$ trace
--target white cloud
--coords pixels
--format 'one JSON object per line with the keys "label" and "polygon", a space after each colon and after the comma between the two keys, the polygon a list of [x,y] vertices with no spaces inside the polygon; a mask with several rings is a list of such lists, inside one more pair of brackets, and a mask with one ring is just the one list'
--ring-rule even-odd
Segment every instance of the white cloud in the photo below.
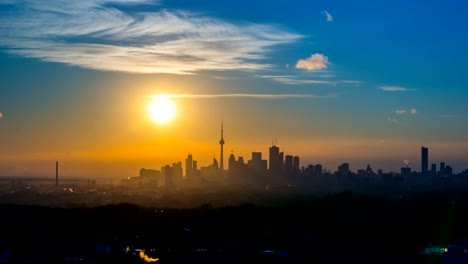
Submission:
{"label": "white cloud", "polygon": [[395,113],[399,115],[403,115],[407,113],[407,110],[396,110]]}
{"label": "white cloud", "polygon": [[302,59],[298,60],[296,64],[296,68],[301,69],[305,69],[309,71],[320,70],[326,69],[330,63],[328,59],[329,58],[324,55],[319,53],[317,53],[310,56],[310,57],[306,59]]}
{"label": "white cloud", "polygon": [[407,91],[413,91],[416,89],[411,89],[399,86],[380,86],[382,87],[378,87],[377,89],[390,92],[397,92],[402,91],[400,92]]}
{"label": "white cloud", "polygon": [[293,42],[303,37],[269,25],[247,24],[238,25],[215,18],[188,12],[163,10],[158,6],[156,11],[130,11],[122,5],[144,5],[158,3],[150,0],[82,0],[78,1],[58,0],[24,0],[20,1],[0,0],[0,4],[9,4],[14,6],[6,11],[0,11],[0,45],[6,48],[7,52],[46,61],[64,63],[91,69],[107,71],[117,71],[137,73],[159,73],[190,74],[204,70],[258,70],[271,66],[260,62],[271,50],[272,46]]}
{"label": "white cloud", "polygon": [[152,98],[158,98],[162,97],[167,98],[183,98],[202,99],[225,98],[242,98],[265,99],[294,99],[307,98],[311,99],[330,98],[337,97],[333,94],[321,96],[313,94],[250,94],[239,93],[235,94],[161,94],[149,95],[145,97]]}
{"label": "white cloud", "polygon": [[333,17],[329,12],[325,10],[325,11],[320,12],[325,15],[326,19],[326,21],[331,22],[333,21]]}
{"label": "white cloud", "polygon": [[410,114],[414,114],[412,115],[417,114],[417,110],[413,108],[414,109],[410,109]]}

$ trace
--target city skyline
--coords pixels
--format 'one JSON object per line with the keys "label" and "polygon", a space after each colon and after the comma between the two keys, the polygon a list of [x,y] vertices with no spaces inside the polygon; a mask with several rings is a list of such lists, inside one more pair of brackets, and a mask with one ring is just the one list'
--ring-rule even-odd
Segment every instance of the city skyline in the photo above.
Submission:
{"label": "city skyline", "polygon": [[300,156],[302,164],[321,164],[331,170],[348,161],[353,170],[365,169],[367,164],[388,171],[398,171],[408,159],[414,169],[420,172],[420,146],[429,147],[428,172],[432,163],[447,162],[457,174],[468,167],[468,134],[467,81],[464,75],[468,65],[467,3],[436,0],[421,4],[400,0],[375,3],[369,0],[350,1],[238,1],[234,2],[197,0],[191,2],[175,0],[87,0],[76,2],[57,0],[43,2],[35,0],[0,0],[0,176],[54,176],[53,162],[60,161],[60,174],[72,177],[128,177],[143,167],[160,167],[178,160],[184,163],[187,153],[193,153],[200,167],[209,165],[219,154],[219,124],[224,121],[224,153],[248,158],[252,152],[265,152],[272,141],[287,155]]}

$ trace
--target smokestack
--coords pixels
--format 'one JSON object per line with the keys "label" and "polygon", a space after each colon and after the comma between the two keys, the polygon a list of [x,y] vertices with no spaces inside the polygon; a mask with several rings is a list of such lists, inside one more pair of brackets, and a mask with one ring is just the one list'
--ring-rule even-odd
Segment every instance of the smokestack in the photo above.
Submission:
{"label": "smokestack", "polygon": [[56,161],[56,186],[58,186],[58,161]]}

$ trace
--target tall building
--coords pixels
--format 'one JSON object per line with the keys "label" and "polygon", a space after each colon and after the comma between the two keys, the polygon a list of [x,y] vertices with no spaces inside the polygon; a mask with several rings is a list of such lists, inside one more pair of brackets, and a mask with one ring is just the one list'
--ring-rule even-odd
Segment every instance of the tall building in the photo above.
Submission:
{"label": "tall building", "polygon": [[431,176],[433,176],[433,177],[437,175],[437,171],[436,164],[431,164]]}
{"label": "tall building", "polygon": [[186,160],[185,159],[186,173],[185,172],[186,179],[190,179],[192,175],[193,169],[193,159],[192,154],[188,154],[188,156]]}
{"label": "tall building", "polygon": [[295,175],[300,174],[301,171],[300,168],[299,156],[294,156],[293,159],[293,171]]}
{"label": "tall building", "polygon": [[441,176],[445,175],[446,166],[445,162],[440,162],[440,164],[439,175]]}
{"label": "tall building", "polygon": [[292,173],[293,163],[293,156],[291,155],[286,155],[285,158],[284,166],[284,170],[288,176],[289,175]]}
{"label": "tall building", "polygon": [[322,176],[322,165],[320,164],[316,164],[314,167],[313,174],[314,176],[318,176],[318,177]]}
{"label": "tall building", "polygon": [[248,161],[248,167],[252,169],[255,173],[262,175],[264,175],[267,171],[267,160],[262,160],[262,153],[260,152],[252,152],[252,159]]}
{"label": "tall building", "polygon": [[273,174],[278,175],[282,172],[283,162],[283,152],[279,153],[279,148],[276,146],[271,146],[269,149],[269,168],[270,174]]}
{"label": "tall building", "polygon": [[421,174],[424,175],[428,175],[428,148],[425,147],[421,147]]}
{"label": "tall building", "polygon": [[225,143],[223,136],[223,121],[221,124],[221,138],[219,142],[220,146],[220,165],[221,175],[224,175],[224,166],[223,151],[223,147]]}

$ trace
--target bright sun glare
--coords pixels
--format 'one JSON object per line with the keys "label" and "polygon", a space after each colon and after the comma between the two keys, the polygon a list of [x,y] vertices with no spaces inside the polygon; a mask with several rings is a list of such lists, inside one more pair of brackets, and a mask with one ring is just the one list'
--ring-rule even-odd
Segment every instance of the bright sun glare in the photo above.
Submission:
{"label": "bright sun glare", "polygon": [[148,108],[149,116],[156,122],[161,124],[166,123],[170,121],[175,117],[176,113],[176,107],[175,103],[171,100],[167,98],[161,97],[157,98],[156,98],[149,104]]}

